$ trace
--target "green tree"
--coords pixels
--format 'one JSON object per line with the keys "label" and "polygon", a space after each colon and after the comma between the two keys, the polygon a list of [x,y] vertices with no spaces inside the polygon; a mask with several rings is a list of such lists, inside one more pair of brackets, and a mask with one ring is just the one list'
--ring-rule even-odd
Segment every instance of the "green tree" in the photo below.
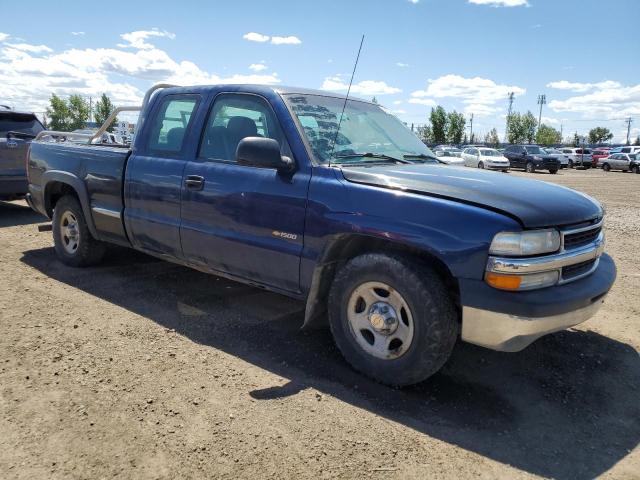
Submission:
{"label": "green tree", "polygon": [[507,138],[510,144],[524,143],[526,136],[521,113],[515,112],[510,115],[508,121],[508,125]]}
{"label": "green tree", "polygon": [[50,101],[50,105],[46,110],[46,115],[49,120],[49,125],[52,130],[63,131],[70,131],[70,113],[66,101],[54,94],[52,94]]}
{"label": "green tree", "polygon": [[456,144],[461,144],[465,131],[465,127],[466,121],[464,115],[461,113],[459,113],[455,111],[447,113],[447,136],[449,143]]}
{"label": "green tree", "polygon": [[529,143],[533,143],[535,138],[536,134],[537,121],[534,115],[530,111],[526,111],[528,112],[522,116],[522,127],[524,134],[525,140]]}
{"label": "green tree", "polygon": [[496,148],[500,145],[500,142],[498,134],[496,128],[494,128],[488,132],[485,136],[485,143],[489,146]]}
{"label": "green tree", "polygon": [[588,136],[589,142],[592,144],[599,144],[611,140],[613,137],[613,133],[611,133],[609,129],[604,127],[595,127],[589,131]]}
{"label": "green tree", "polygon": [[[97,124],[102,125],[107,119],[115,109],[115,105],[111,101],[107,95],[103,93],[99,100],[96,103],[94,116]],[[117,118],[115,118],[109,127],[110,130],[117,122]]]}
{"label": "green tree", "polygon": [[79,95],[71,95],[69,98],[68,105],[70,116],[70,130],[84,129],[89,118],[89,104]]}
{"label": "green tree", "polygon": [[541,124],[537,131],[535,139],[537,144],[544,145],[554,145],[562,142],[561,133],[553,127]]}
{"label": "green tree", "polygon": [[433,143],[433,137],[431,128],[428,124],[423,126],[419,126],[417,129],[417,133],[418,137],[422,140],[422,142],[428,145]]}
{"label": "green tree", "polygon": [[377,104],[378,104],[378,101],[376,97],[374,96],[371,101],[372,103]]}
{"label": "green tree", "polygon": [[439,144],[447,142],[447,126],[448,120],[446,112],[443,107],[439,106],[431,109],[430,119],[433,142]]}
{"label": "green tree", "polygon": [[634,145],[636,145],[640,146],[640,135],[638,135],[634,143]]}

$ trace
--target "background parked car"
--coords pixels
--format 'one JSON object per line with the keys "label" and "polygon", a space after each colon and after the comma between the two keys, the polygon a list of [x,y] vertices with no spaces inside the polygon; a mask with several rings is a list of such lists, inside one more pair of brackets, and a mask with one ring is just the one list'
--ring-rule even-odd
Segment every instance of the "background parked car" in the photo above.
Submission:
{"label": "background parked car", "polygon": [[499,152],[497,150],[485,147],[470,147],[462,151],[462,158],[466,166],[475,168],[507,171],[510,166],[509,160],[506,158]]}
{"label": "background parked car", "polygon": [[610,149],[606,148],[597,148],[599,149],[594,149],[592,152],[592,168],[596,168],[600,166],[600,160],[607,158],[611,154]]}
{"label": "background parked car", "polygon": [[592,150],[585,148],[563,148],[562,150],[563,154],[567,155],[569,162],[569,168],[582,167],[586,169],[591,168],[592,164]]}
{"label": "background parked car", "polygon": [[453,155],[457,157],[461,157],[462,151],[461,149],[454,146],[446,145],[437,145],[434,150],[443,151],[447,151],[453,154]]}
{"label": "background parked car", "polygon": [[509,160],[511,168],[521,168],[530,173],[540,170],[547,170],[552,174],[556,174],[560,167],[560,161],[554,156],[546,154],[543,149],[536,145],[510,145],[505,151],[505,157]]}
{"label": "background parked car", "polygon": [[560,168],[568,168],[568,166],[569,160],[567,156],[563,154],[560,150],[552,148],[543,148],[543,151],[547,153],[549,155],[556,157],[557,159],[560,163]]}
{"label": "background parked car", "polygon": [[4,106],[0,111],[0,197],[7,198],[23,195],[27,193],[27,183],[25,162],[29,143],[44,127],[33,113],[27,112],[20,112],[12,110]]}
{"label": "background parked car", "polygon": [[450,150],[435,150],[435,154],[438,160],[443,163],[450,165],[459,166],[464,166],[465,164],[464,160],[456,155]]}
{"label": "background parked car", "polygon": [[618,170],[622,170],[624,173],[630,170],[636,173],[640,173],[640,153],[636,154],[626,153],[616,153],[601,161],[603,171]]}

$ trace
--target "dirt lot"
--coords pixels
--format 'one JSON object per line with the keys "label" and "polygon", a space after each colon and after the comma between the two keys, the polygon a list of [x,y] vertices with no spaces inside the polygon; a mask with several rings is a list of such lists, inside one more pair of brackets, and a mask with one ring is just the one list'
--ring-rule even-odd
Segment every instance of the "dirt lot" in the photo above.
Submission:
{"label": "dirt lot", "polygon": [[546,337],[519,354],[502,354],[460,343],[447,366],[427,383],[397,391],[372,383],[352,372],[340,356],[326,331],[300,332],[303,304],[125,250],[114,250],[102,266],[81,271],[65,267],[54,258],[50,233],[37,233],[35,225],[43,220],[20,202],[0,203],[0,472],[1,478],[403,478],[523,478],[532,477],[581,478],[640,478],[640,234],[640,175],[595,171],[564,171],[557,175],[535,174],[536,178],[583,190],[606,204],[608,249],[619,267],[619,278],[599,315],[577,328]]}

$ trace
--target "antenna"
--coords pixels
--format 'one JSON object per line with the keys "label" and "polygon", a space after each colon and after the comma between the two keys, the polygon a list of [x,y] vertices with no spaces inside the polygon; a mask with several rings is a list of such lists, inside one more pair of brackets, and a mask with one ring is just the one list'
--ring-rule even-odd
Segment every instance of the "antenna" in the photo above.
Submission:
{"label": "antenna", "polygon": [[339,120],[337,129],[332,142],[331,152],[329,158],[329,165],[334,152],[335,146],[341,125],[341,124],[346,106],[349,96],[358,62],[365,37],[363,33],[357,55],[352,73],[351,78],[347,92],[344,101],[341,114]]}

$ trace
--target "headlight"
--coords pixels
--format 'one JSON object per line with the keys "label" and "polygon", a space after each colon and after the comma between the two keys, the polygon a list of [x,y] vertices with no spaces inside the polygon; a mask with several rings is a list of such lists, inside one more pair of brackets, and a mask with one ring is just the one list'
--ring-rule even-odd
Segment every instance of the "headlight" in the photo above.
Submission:
{"label": "headlight", "polygon": [[513,256],[528,256],[554,252],[560,249],[560,235],[558,231],[554,229],[548,229],[544,230],[538,230],[518,232],[506,232],[498,233],[494,238],[491,244],[489,253],[494,255]]}

